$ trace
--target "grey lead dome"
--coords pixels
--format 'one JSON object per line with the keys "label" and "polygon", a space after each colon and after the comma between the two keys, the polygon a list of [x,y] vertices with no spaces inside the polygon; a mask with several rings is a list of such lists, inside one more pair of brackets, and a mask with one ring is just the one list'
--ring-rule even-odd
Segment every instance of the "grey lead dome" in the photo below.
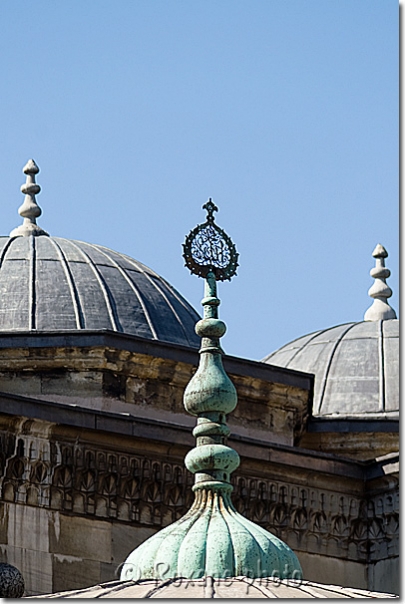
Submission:
{"label": "grey lead dome", "polygon": [[0,237],[0,332],[29,331],[110,330],[171,343],[195,347],[199,347],[199,338],[195,335],[194,326],[199,317],[195,311],[174,288],[152,270],[128,256],[101,246],[57,237],[39,236],[18,236],[14,237]]}
{"label": "grey lead dome", "polygon": [[152,270],[128,256],[98,245],[50,236],[35,221],[43,213],[36,200],[36,196],[41,190],[35,179],[40,169],[32,158],[22,169],[27,178],[20,191],[26,196],[18,211],[24,223],[12,230],[9,237],[0,237],[0,332],[36,331],[110,330],[180,345],[199,347],[199,339],[193,329],[199,317],[195,311],[174,288]]}
{"label": "grey lead dome", "polygon": [[391,417],[397,416],[399,408],[399,320],[369,321],[344,324],[310,334],[293,341],[266,357],[263,361],[270,364],[315,374],[313,414],[325,416],[338,414],[348,416],[376,414],[387,414]]}
{"label": "grey lead dome", "polygon": [[369,273],[376,280],[368,293],[374,300],[373,304],[366,312],[362,322],[344,324],[312,333],[292,341],[266,357],[263,361],[270,364],[315,374],[313,414],[320,416],[372,416],[397,418],[399,411],[399,322],[396,318],[396,314],[386,300],[392,295],[392,289],[385,283],[391,272],[385,266],[384,259],[389,255],[384,247],[378,244],[372,254],[376,261],[376,265]]}

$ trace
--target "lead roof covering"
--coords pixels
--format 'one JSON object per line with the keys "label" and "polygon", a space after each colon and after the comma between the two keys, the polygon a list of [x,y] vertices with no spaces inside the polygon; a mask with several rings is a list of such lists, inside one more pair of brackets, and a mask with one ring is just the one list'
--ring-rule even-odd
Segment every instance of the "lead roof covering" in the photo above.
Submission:
{"label": "lead roof covering", "polygon": [[397,417],[399,409],[399,319],[380,321],[366,321],[340,325],[312,333],[292,341],[266,357],[262,360],[268,364],[315,374],[313,414],[320,416],[386,415],[390,417]]}
{"label": "lead roof covering", "polygon": [[130,257],[102,246],[56,237],[0,237],[0,332],[31,331],[109,330],[135,335],[140,337],[194,347],[199,347],[199,339],[194,331],[195,323],[199,320],[199,316],[187,301],[168,283],[151,269]]}

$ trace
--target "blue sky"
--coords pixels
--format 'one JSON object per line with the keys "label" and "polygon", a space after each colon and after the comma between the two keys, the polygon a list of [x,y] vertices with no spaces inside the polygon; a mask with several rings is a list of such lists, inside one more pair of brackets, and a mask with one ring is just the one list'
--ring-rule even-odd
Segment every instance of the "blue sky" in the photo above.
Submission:
{"label": "blue sky", "polygon": [[0,97],[1,129],[2,235],[21,223],[16,210],[24,198],[18,190],[24,179],[21,169],[31,156],[42,169],[37,179],[43,190],[37,199],[44,212],[38,223],[53,235],[102,244],[137,258],[165,277],[199,310],[204,284],[184,268],[180,248],[188,231],[205,218],[201,206],[211,196],[220,209],[217,221],[234,239],[241,257],[237,277],[219,287],[221,317],[229,327],[223,343],[227,353],[257,359],[305,333],[350,321],[360,321],[371,301],[366,292],[371,285],[372,251],[379,241],[388,249],[392,306],[398,309],[398,5],[394,0],[132,0],[15,1],[3,0],[0,51],[2,93]]}

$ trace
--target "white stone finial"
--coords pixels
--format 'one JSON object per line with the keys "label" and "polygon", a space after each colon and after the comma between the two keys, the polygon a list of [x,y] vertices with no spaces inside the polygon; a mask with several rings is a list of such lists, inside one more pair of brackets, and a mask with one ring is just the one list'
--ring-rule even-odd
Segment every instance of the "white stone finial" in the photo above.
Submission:
{"label": "white stone finial", "polygon": [[375,300],[364,316],[364,321],[374,321],[392,319],[396,319],[397,317],[394,309],[388,304],[387,299],[392,296],[392,289],[386,284],[386,280],[391,274],[389,269],[385,267],[385,259],[388,255],[386,249],[379,243],[374,250],[372,255],[376,260],[376,266],[370,270],[370,275],[376,280],[369,290],[367,294]]}
{"label": "white stone finial", "polygon": [[25,194],[24,202],[20,207],[18,211],[20,215],[24,218],[23,224],[11,231],[10,237],[25,236],[39,236],[44,235],[48,236],[48,234],[36,224],[36,219],[41,215],[42,211],[36,202],[35,195],[39,193],[41,189],[39,185],[35,181],[35,176],[40,170],[33,159],[30,159],[24,167],[23,171],[26,175],[26,183],[21,186],[21,192]]}

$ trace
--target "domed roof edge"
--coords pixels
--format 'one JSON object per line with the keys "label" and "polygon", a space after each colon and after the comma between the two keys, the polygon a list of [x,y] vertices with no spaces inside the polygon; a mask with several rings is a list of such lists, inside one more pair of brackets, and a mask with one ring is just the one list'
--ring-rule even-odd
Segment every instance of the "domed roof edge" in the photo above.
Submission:
{"label": "domed roof edge", "polygon": [[[262,359],[262,362],[270,363],[271,357],[293,346],[293,344],[298,342],[303,339],[308,338],[308,339],[298,351],[300,350],[316,337],[322,334],[337,328],[342,327],[346,325],[354,325],[358,323],[352,322],[347,322],[336,325],[323,329],[311,332],[302,335],[288,342]],[[288,364],[287,364],[282,367],[287,368]]]}
{"label": "domed roof edge", "polygon": [[193,329],[200,316],[172,285],[150,268],[129,256],[100,245],[58,237],[20,237],[0,238],[0,290],[4,303],[0,311],[0,331],[58,330],[109,329],[119,332],[132,333],[141,337],[198,347],[200,343]]}
{"label": "domed roof edge", "polygon": [[294,340],[266,357],[264,362],[292,369],[315,373],[314,405],[313,412],[315,416],[348,416],[362,414],[366,417],[374,413],[395,415],[399,410],[398,389],[398,355],[399,319],[382,319],[374,321],[362,321],[354,323],[346,323],[313,333]]}

